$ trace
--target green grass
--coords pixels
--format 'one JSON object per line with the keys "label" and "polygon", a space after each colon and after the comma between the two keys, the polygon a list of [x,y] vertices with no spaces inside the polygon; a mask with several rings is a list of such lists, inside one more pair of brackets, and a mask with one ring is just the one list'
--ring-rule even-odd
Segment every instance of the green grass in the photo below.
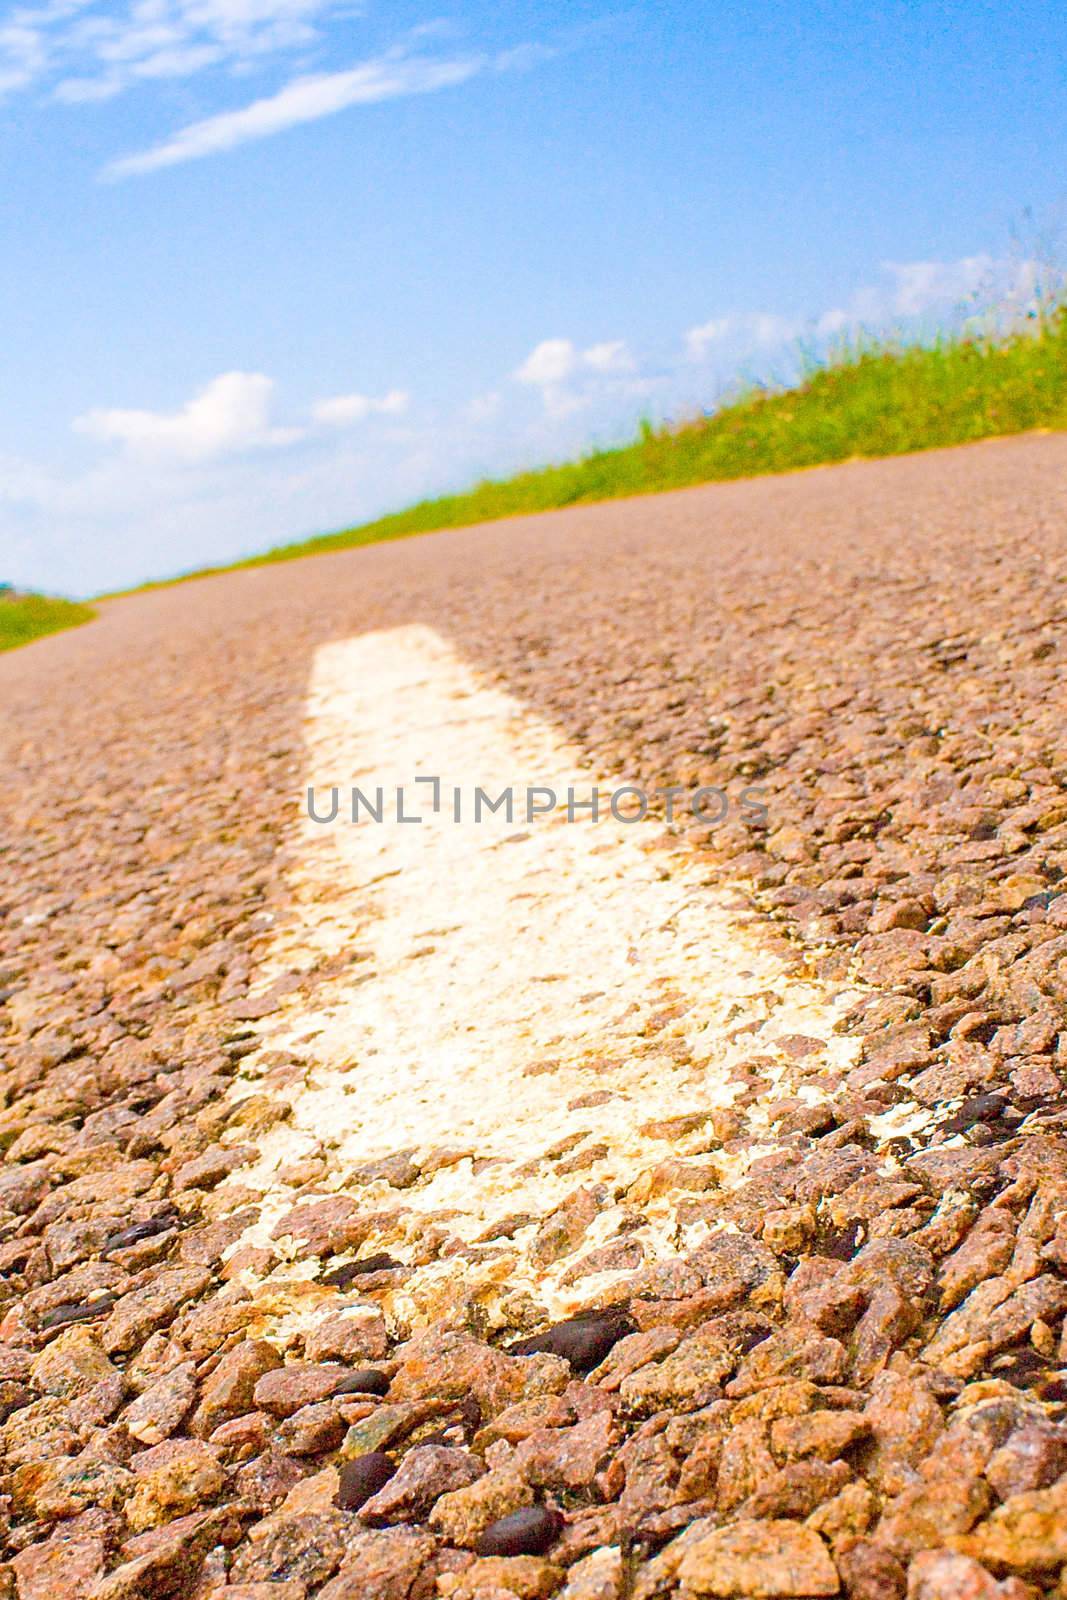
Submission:
{"label": "green grass", "polygon": [[581,459],[480,483],[468,491],[424,501],[371,522],[273,549],[234,565],[253,566],[544,510],[757,475],[778,473],[855,458],[897,455],[1037,429],[1067,429],[1067,308],[1060,306],[1018,332],[996,335],[945,335],[924,344],[861,343],[842,346],[820,361],[805,357],[803,377],[791,387],[748,389],[706,416],[657,428],[644,423],[636,440],[618,448],[593,450]]}
{"label": "green grass", "polygon": [[0,652],[23,645],[39,637],[89,621],[96,614],[90,605],[38,595],[19,595],[9,597],[0,592]]}

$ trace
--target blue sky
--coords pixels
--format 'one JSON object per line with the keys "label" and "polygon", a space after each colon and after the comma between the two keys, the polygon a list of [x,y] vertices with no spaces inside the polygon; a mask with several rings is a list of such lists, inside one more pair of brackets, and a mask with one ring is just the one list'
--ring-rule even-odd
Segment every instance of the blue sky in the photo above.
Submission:
{"label": "blue sky", "polygon": [[626,435],[640,415],[670,416],[712,403],[736,374],[787,371],[797,339],[940,316],[990,287],[1026,297],[1045,233],[1055,238],[1064,198],[1067,12],[1046,3],[657,0],[653,3],[433,0],[26,0],[0,13],[0,127],[5,147],[0,299],[5,323],[0,415],[0,578],[61,592],[94,593],[356,521],[423,495]]}

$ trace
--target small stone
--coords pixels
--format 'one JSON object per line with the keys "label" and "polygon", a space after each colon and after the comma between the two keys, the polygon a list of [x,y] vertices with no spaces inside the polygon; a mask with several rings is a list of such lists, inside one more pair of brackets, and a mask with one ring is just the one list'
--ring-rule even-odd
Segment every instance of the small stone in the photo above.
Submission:
{"label": "small stone", "polygon": [[198,1509],[217,1495],[226,1482],[226,1474],[210,1447],[193,1441],[183,1441],[171,1457],[152,1470],[140,1476],[133,1493],[124,1505],[124,1514],[131,1530],[136,1533],[161,1524]]}
{"label": "small stone", "polygon": [[339,1483],[336,1500],[337,1505],[344,1510],[357,1511],[386,1485],[397,1471],[396,1463],[385,1452],[374,1451],[342,1464],[339,1470]]}
{"label": "small stone", "polygon": [[850,1477],[850,1469],[842,1460],[830,1463],[818,1460],[794,1461],[779,1471],[759,1480],[754,1490],[738,1509],[742,1516],[758,1519],[806,1518],[815,1512],[846,1486]]}
{"label": "small stone", "polygon": [[416,1522],[424,1520],[440,1497],[469,1485],[485,1474],[485,1469],[480,1460],[461,1450],[435,1445],[425,1445],[412,1448],[391,1480],[370,1500],[364,1504],[361,1515],[364,1521],[373,1527],[399,1522]]}
{"label": "small stone", "polygon": [[558,1566],[535,1556],[521,1555],[510,1558],[492,1557],[477,1559],[461,1572],[442,1574],[438,1581],[437,1593],[448,1600],[547,1600],[557,1592],[564,1574]]}
{"label": "small stone", "polygon": [[241,1545],[231,1565],[230,1574],[236,1583],[289,1581],[298,1580],[313,1592],[334,1575],[345,1553],[345,1518],[333,1507],[322,1510],[295,1510],[285,1504],[255,1526],[249,1539]]}
{"label": "small stone", "polygon": [[[857,1538],[850,1540],[844,1540],[835,1548],[834,1557],[848,1600],[902,1600],[907,1586],[907,1578],[903,1566],[888,1550],[868,1539]],[[929,1595],[926,1600],[946,1600],[943,1595]]]}
{"label": "small stone", "polygon": [[210,1273],[199,1267],[169,1268],[154,1274],[151,1282],[144,1287],[121,1297],[116,1303],[103,1329],[102,1340],[104,1348],[109,1354],[125,1353],[140,1345],[150,1333],[170,1322],[191,1302],[196,1300],[211,1285]]}
{"label": "small stone", "polygon": [[554,1325],[542,1333],[519,1340],[508,1347],[508,1355],[523,1356],[545,1353],[567,1360],[574,1370],[585,1373],[600,1364],[618,1341],[635,1332],[634,1326],[624,1308],[616,1307],[600,1311],[579,1314]]}
{"label": "small stone", "polygon": [[623,1593],[624,1573],[622,1551],[618,1546],[605,1546],[592,1551],[569,1568],[566,1583],[559,1596],[559,1600],[618,1600]]}
{"label": "small stone", "polygon": [[430,1399],[475,1399],[488,1419],[525,1397],[563,1390],[572,1375],[568,1365],[557,1357],[545,1353],[523,1359],[497,1350],[464,1333],[433,1331],[415,1339],[401,1351],[401,1364],[390,1386],[390,1398],[400,1401]]}
{"label": "small stone", "polygon": [[116,1251],[123,1250],[175,1228],[179,1220],[177,1213],[169,1210],[162,1214],[131,1225],[108,1236],[104,1242],[101,1253],[106,1255]]}
{"label": "small stone", "polygon": [[390,1386],[390,1380],[385,1373],[373,1368],[361,1368],[353,1372],[341,1381],[334,1391],[335,1396],[354,1394],[365,1394],[383,1397],[387,1394]]}
{"label": "small stone", "polygon": [[10,1563],[16,1579],[18,1600],[83,1600],[104,1570],[105,1540],[98,1534],[71,1535],[59,1530],[47,1541],[33,1545],[13,1556]]}
{"label": "small stone", "polygon": [[179,1365],[152,1384],[126,1408],[121,1420],[130,1436],[146,1445],[152,1446],[161,1442],[175,1432],[195,1402],[197,1391],[194,1363],[188,1362]]}
{"label": "small stone", "polygon": [[813,1530],[792,1521],[759,1521],[742,1520],[708,1534],[690,1547],[677,1567],[680,1580],[695,1594],[723,1597],[741,1596],[754,1600],[758,1597],[818,1597],[838,1594],[840,1587],[839,1576],[821,1539]]}
{"label": "small stone", "polygon": [[1067,1560],[1067,1479],[1049,1488],[1015,1495],[998,1507],[969,1534],[962,1534],[948,1541],[954,1549],[984,1564],[1013,1571],[1039,1571],[1061,1567]]}
{"label": "small stone", "polygon": [[1006,1501],[1016,1494],[1047,1487],[1067,1472],[1067,1429],[1037,1422],[1030,1422],[1015,1430],[985,1465],[985,1475],[1001,1500]]}
{"label": "small stone", "polygon": [[344,1291],[360,1278],[367,1275],[401,1268],[403,1264],[387,1253],[377,1253],[367,1257],[346,1263],[324,1275],[321,1280],[323,1284]]}
{"label": "small stone", "polygon": [[317,1600],[424,1600],[430,1600],[435,1559],[435,1540],[423,1531],[404,1526],[382,1530],[364,1529],[351,1521],[345,1529],[345,1557],[340,1572],[317,1594]]}
{"label": "small stone", "polygon": [[93,1600],[144,1600],[145,1596],[174,1594],[190,1584],[202,1565],[207,1550],[217,1543],[233,1522],[224,1510],[196,1512],[176,1520],[163,1528],[153,1529],[130,1540],[122,1548],[129,1559],[96,1583],[92,1591]]}
{"label": "small stone", "polygon": [[492,1471],[468,1486],[443,1495],[437,1501],[429,1517],[430,1526],[452,1544],[464,1548],[474,1548],[487,1528],[533,1502],[533,1491],[528,1482],[511,1466]]}
{"label": "small stone", "polygon": [[283,1421],[277,1431],[278,1445],[289,1454],[300,1457],[318,1454],[338,1448],[346,1432],[346,1423],[335,1405],[325,1402],[304,1406]]}
{"label": "small stone", "polygon": [[65,1399],[73,1399],[86,1393],[102,1381],[116,1376],[116,1369],[103,1351],[98,1335],[86,1327],[73,1327],[58,1336],[34,1361],[31,1375],[34,1386],[42,1393]]}
{"label": "small stone", "polygon": [[598,1192],[582,1186],[568,1196],[541,1224],[530,1247],[529,1255],[535,1267],[542,1269],[571,1252],[578,1244],[603,1207]]}
{"label": "small stone", "polygon": [[559,1512],[543,1504],[521,1508],[489,1524],[481,1534],[475,1547],[478,1555],[506,1557],[525,1555],[541,1555],[554,1543],[562,1530],[563,1522]]}
{"label": "small stone", "polygon": [[227,1352],[204,1384],[200,1402],[190,1424],[191,1432],[205,1438],[223,1423],[252,1409],[256,1385],[264,1376],[282,1367],[282,1357],[273,1345],[263,1340],[245,1340]]}
{"label": "small stone", "polygon": [[209,1442],[229,1460],[244,1461],[267,1450],[273,1426],[273,1420],[263,1413],[251,1412],[244,1416],[232,1419],[220,1425],[209,1437]]}
{"label": "small stone", "polygon": [[279,1419],[290,1416],[305,1406],[317,1403],[333,1396],[346,1375],[344,1369],[337,1365],[315,1365],[294,1364],[286,1366],[278,1366],[262,1375],[255,1384],[251,1398],[257,1408],[267,1411]]}
{"label": "small stone", "polygon": [[377,1307],[362,1305],[337,1312],[324,1318],[314,1329],[305,1344],[305,1354],[309,1362],[323,1362],[336,1361],[344,1363],[382,1359],[388,1351],[388,1337],[384,1319]]}
{"label": "small stone", "polygon": [[[1014,1577],[999,1583],[989,1571],[978,1562],[966,1556],[942,1550],[919,1551],[912,1562],[908,1577],[908,1600],[1029,1600],[1034,1592]],[[881,1600],[881,1596],[872,1596],[872,1600]]]}
{"label": "small stone", "polygon": [[828,1462],[838,1459],[872,1430],[867,1417],[851,1411],[817,1411],[805,1416],[782,1417],[771,1424],[771,1449],[776,1456],[789,1460],[801,1460],[813,1457]]}
{"label": "small stone", "polygon": [[562,1491],[575,1491],[588,1488],[620,1442],[620,1433],[610,1411],[599,1409],[572,1427],[537,1429],[518,1445],[513,1459],[516,1468],[533,1486]]}
{"label": "small stone", "polygon": [[107,1315],[116,1304],[117,1298],[113,1293],[105,1293],[91,1300],[62,1303],[40,1316],[39,1328],[44,1331],[79,1323],[96,1321]]}
{"label": "small stone", "polygon": [[19,1510],[42,1520],[76,1516],[86,1508],[100,1506],[110,1510],[121,1505],[131,1485],[131,1473],[112,1462],[83,1455],[31,1462],[21,1466],[11,1475],[10,1490],[13,1504]]}
{"label": "small stone", "polygon": [[305,1478],[305,1469],[301,1462],[279,1450],[268,1448],[257,1456],[244,1462],[234,1473],[234,1486],[243,1500],[264,1514],[272,1510]]}
{"label": "small stone", "polygon": [[744,1358],[733,1381],[728,1386],[727,1393],[736,1398],[744,1397],[769,1384],[788,1378],[803,1378],[815,1383],[840,1383],[846,1378],[848,1364],[847,1350],[837,1339],[824,1336],[815,1329],[789,1327],[763,1341]]}

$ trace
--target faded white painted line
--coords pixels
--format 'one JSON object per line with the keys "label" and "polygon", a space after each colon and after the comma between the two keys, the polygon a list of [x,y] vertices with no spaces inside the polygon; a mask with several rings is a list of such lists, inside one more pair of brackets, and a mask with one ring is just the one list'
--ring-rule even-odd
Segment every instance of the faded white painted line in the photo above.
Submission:
{"label": "faded white painted line", "polygon": [[[573,1278],[574,1261],[592,1248],[623,1235],[640,1240],[649,1259],[678,1253],[675,1192],[646,1201],[623,1198],[640,1175],[673,1155],[699,1152],[728,1184],[743,1170],[751,1152],[708,1152],[707,1128],[672,1143],[640,1131],[649,1122],[731,1103],[735,1066],[790,1033],[824,1038],[827,1069],[848,1066],[852,1044],[832,1031],[854,995],[797,979],[761,938],[758,922],[702,883],[699,861],[650,847],[659,826],[568,820],[562,812],[526,825],[487,815],[479,824],[431,814],[426,793],[420,825],[301,821],[293,888],[301,915],[278,941],[262,977],[357,949],[365,957],[317,991],[312,1005],[295,1001],[259,1027],[266,1051],[291,1050],[312,1061],[308,1082],[293,1101],[291,1124],[262,1137],[259,1162],[234,1180],[269,1190],[263,1221],[248,1237],[262,1243],[293,1198],[277,1171],[300,1156],[326,1151],[330,1190],[352,1188],[356,1167],[406,1149],[417,1163],[441,1148],[470,1152],[399,1192],[375,1181],[369,1203],[400,1209],[398,1223],[366,1244],[410,1260],[435,1222],[451,1243],[413,1275],[392,1309],[409,1318],[429,1317],[473,1294],[495,1315],[511,1295],[529,1295],[551,1312],[563,1312],[628,1275],[618,1270]],[[308,704],[309,781],[324,800],[330,785],[390,788],[433,773],[469,792],[532,783],[587,794],[594,778],[554,728],[475,672],[441,636],[415,625],[328,645],[316,656]],[[540,1266],[529,1255],[541,1220],[581,1185],[596,1192],[602,1209],[560,1260]],[[499,1219],[518,1212],[534,1219],[470,1258],[448,1252],[474,1243]],[[593,1155],[580,1170],[559,1170],[584,1151]]]}

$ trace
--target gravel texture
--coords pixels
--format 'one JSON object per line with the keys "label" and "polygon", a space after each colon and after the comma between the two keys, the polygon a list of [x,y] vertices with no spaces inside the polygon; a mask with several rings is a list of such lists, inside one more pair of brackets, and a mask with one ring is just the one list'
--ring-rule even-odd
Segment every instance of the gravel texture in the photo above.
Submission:
{"label": "gravel texture", "polygon": [[[1062,662],[1067,602],[1067,440],[1030,438],[572,511],[216,578],[107,604],[99,621],[0,660],[0,1405],[4,1593],[26,1600],[306,1600],[464,1600],[846,1595],[849,1600],[1062,1600],[1067,1559],[1067,1026],[1067,765]],[[302,920],[299,869],[308,683],[322,645],[418,624],[447,639],[483,682],[509,692],[601,772],[648,784],[761,784],[767,823],[645,825],[667,873],[699,873],[711,908],[732,896],[782,972],[848,1002],[831,1037],[765,1033],[732,1072],[730,1102],[669,1131],[666,1157],[626,1194],[610,1279],[565,1327],[530,1294],[487,1312],[475,1295],[404,1322],[396,1289],[415,1263],[402,1219],[432,1175],[421,1151],[392,1150],[373,1172],[340,1170],[327,1141],[269,1179],[288,1199],[283,1228],[256,1174],[315,1072],[315,1036],[280,1044],[279,1028],[365,980],[358,941],[277,969]],[[679,1253],[635,1260],[647,1208],[668,1195]],[[425,1265],[458,1253],[444,1225],[424,1230]],[[589,1204],[578,1198],[553,1233],[573,1248]]]}

